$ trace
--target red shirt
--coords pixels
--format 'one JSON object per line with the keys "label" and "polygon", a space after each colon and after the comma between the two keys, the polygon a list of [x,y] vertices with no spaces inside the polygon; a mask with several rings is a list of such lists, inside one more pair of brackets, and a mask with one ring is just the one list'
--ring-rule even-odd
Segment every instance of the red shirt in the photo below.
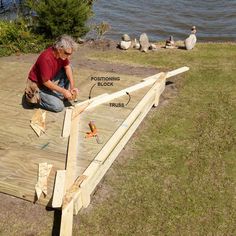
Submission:
{"label": "red shirt", "polygon": [[61,69],[69,64],[69,60],[67,59],[63,60],[60,58],[56,58],[53,52],[53,48],[51,47],[42,52],[39,56],[36,62],[30,70],[28,78],[32,81],[36,82],[39,86],[43,84],[45,82],[49,80],[52,80],[58,73]]}

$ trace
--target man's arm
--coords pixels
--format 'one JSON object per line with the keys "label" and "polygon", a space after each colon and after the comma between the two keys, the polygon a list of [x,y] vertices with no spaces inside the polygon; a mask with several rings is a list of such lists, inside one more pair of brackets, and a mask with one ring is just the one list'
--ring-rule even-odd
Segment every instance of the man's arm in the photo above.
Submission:
{"label": "man's arm", "polygon": [[78,89],[74,87],[74,82],[72,69],[70,65],[68,65],[64,67],[67,77],[70,82],[70,90],[72,94],[78,94]]}
{"label": "man's arm", "polygon": [[68,65],[64,67],[67,77],[70,82],[70,89],[73,90],[74,88],[74,81],[73,76],[72,69],[70,65]]}
{"label": "man's arm", "polygon": [[68,90],[66,90],[66,89],[59,86],[53,83],[53,82],[49,80],[45,82],[44,81],[43,85],[50,89],[50,90],[58,92],[62,94],[63,94],[63,95],[65,98],[70,100],[71,98],[72,100],[72,93]]}

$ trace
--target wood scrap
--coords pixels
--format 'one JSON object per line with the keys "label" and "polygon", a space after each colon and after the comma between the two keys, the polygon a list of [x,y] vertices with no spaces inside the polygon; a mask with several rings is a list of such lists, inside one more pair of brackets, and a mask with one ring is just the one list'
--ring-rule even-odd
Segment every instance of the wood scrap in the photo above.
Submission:
{"label": "wood scrap", "polygon": [[52,168],[52,166],[51,164],[43,163],[39,163],[38,172],[38,181],[35,186],[36,196],[37,194],[37,197],[38,201],[42,193],[43,193],[45,197],[47,194],[47,180],[49,175]]}
{"label": "wood scrap", "polygon": [[37,109],[35,113],[33,114],[30,125],[31,127],[39,137],[42,133],[45,133],[45,129],[46,123],[45,124],[46,116],[46,111],[42,111],[41,109]]}

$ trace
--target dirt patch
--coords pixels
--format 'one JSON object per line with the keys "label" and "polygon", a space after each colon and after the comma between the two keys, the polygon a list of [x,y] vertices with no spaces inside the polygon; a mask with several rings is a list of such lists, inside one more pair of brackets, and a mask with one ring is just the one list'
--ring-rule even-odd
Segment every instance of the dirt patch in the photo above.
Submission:
{"label": "dirt patch", "polygon": [[79,68],[84,68],[91,69],[99,71],[110,72],[114,73],[119,74],[133,75],[141,77],[146,77],[157,73],[161,71],[160,70],[156,68],[148,67],[139,67],[122,64],[115,64],[103,62],[97,60],[93,60],[85,58],[81,58],[78,63]]}
{"label": "dirt patch", "polygon": [[117,48],[117,44],[115,41],[107,40],[100,40],[96,41],[90,40],[92,41],[88,41],[80,46],[78,52],[75,53],[74,58],[74,64],[80,68],[85,68],[90,69],[107,72],[111,72],[120,74],[133,75],[141,77],[146,77],[157,73],[160,72],[160,69],[152,67],[147,67],[135,66],[119,63],[109,63],[101,61],[88,59],[86,56],[89,53],[87,52],[92,50],[105,51],[114,51],[117,53],[123,53],[123,51]]}

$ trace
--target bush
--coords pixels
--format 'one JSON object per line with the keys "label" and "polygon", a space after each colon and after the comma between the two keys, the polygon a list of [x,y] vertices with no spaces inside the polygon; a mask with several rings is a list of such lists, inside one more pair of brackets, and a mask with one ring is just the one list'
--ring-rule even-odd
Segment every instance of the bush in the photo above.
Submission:
{"label": "bush", "polygon": [[86,22],[92,14],[92,5],[93,1],[89,0],[40,0],[42,1],[34,0],[27,0],[26,5],[30,11],[36,13],[36,17],[34,17],[34,29],[38,33],[42,34],[48,38],[54,38],[58,36],[63,34],[67,34],[72,36],[76,38],[80,37],[86,34],[90,29],[86,26]]}
{"label": "bush", "polygon": [[27,27],[24,23],[24,21],[18,21],[20,20],[12,22],[10,21],[0,21],[0,56],[3,56],[10,55],[14,53],[21,53],[38,52],[45,48],[45,47],[48,42],[44,41],[42,36],[37,36],[29,31]]}

